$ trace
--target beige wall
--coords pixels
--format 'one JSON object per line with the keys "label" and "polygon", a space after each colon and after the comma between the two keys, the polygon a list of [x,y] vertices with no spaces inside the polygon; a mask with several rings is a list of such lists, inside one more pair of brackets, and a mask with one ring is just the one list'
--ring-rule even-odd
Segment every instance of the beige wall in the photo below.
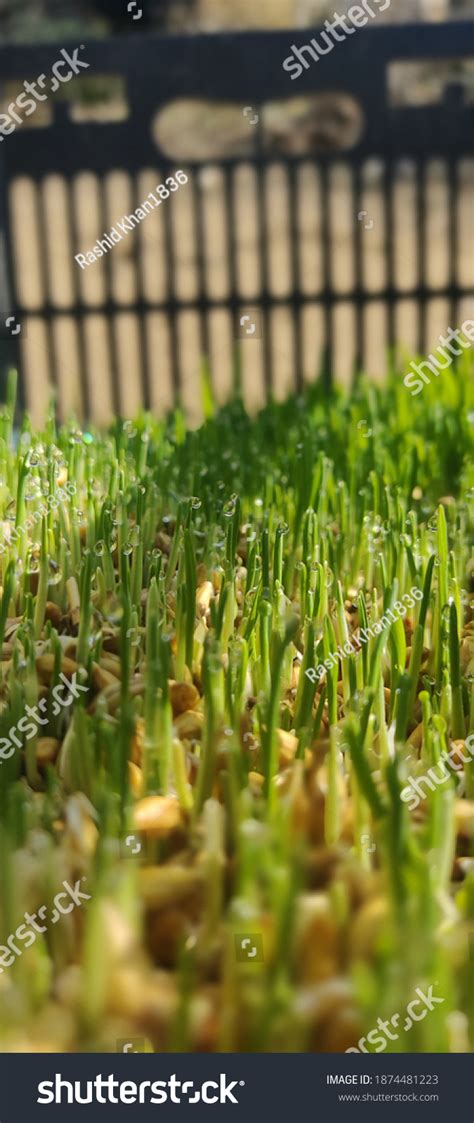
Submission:
{"label": "beige wall", "polygon": [[199,0],[200,26],[217,27],[232,27],[236,28],[249,27],[291,27],[295,23],[297,11],[297,0]]}
{"label": "beige wall", "polygon": [[[353,4],[353,0],[199,0],[197,11],[199,27],[212,29],[216,28],[285,27],[303,26],[322,21],[336,11],[344,15]],[[379,15],[382,22],[397,22],[421,19],[428,20],[438,20],[448,18],[452,8],[452,0],[392,0],[391,7]],[[466,15],[470,5],[466,3]]]}

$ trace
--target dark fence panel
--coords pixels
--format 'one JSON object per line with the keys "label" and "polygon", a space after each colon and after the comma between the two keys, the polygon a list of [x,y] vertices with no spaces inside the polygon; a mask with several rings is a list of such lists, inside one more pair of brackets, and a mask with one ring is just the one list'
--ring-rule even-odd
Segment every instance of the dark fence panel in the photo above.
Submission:
{"label": "dark fence panel", "polygon": [[[398,302],[411,299],[416,307],[418,349],[428,348],[426,311],[433,294],[448,304],[451,322],[474,286],[459,279],[457,259],[461,234],[457,211],[459,161],[474,156],[474,109],[459,87],[449,87],[438,105],[394,109],[388,97],[388,68],[392,62],[474,58],[473,24],[460,22],[443,25],[369,28],[350,37],[293,82],[282,66],[293,44],[306,45],[319,30],[148,38],[137,34],[125,39],[86,42],[80,56],[88,60],[87,76],[118,75],[124,80],[129,108],[128,120],[110,123],[72,123],[66,102],[50,98],[51,124],[41,128],[19,127],[0,144],[0,251],[6,273],[0,293],[1,326],[12,311],[28,329],[32,318],[43,327],[48,369],[54,386],[61,387],[61,367],[54,335],[63,318],[75,321],[74,367],[82,399],[73,398],[79,414],[97,415],[97,391],[107,393],[112,410],[128,410],[117,317],[129,315],[139,340],[138,398],[148,407],[156,401],[149,329],[150,317],[161,314],[168,334],[172,397],[183,398],[183,313],[195,313],[198,325],[198,351],[211,355],[212,315],[222,311],[229,318],[231,348],[245,350],[247,342],[239,341],[239,319],[250,303],[259,314],[264,385],[267,391],[274,387],[274,314],[287,309],[291,320],[290,364],[296,387],[303,385],[304,310],[320,309],[324,339],[314,345],[314,375],[324,353],[327,378],[333,368],[337,332],[335,315],[340,304],[353,308],[355,328],[354,366],[361,367],[366,357],[367,309],[375,302],[386,310],[388,346],[396,344]],[[130,236],[131,265],[136,283],[133,296],[118,296],[111,251],[104,260],[99,293],[85,295],[86,274],[73,261],[67,302],[54,295],[49,269],[47,221],[42,186],[49,176],[59,176],[64,183],[72,255],[85,251],[78,226],[76,176],[88,171],[98,178],[97,238],[114,225],[107,210],[106,178],[113,171],[126,173],[135,191],[131,210],[140,205],[139,175],[149,168],[161,182],[180,166],[188,173],[185,221],[192,223],[195,252],[193,262],[194,292],[186,296],[176,284],[177,252],[173,194],[159,213],[163,226],[157,256],[167,278],[162,295],[151,297],[144,279],[144,227]],[[160,150],[151,133],[156,112],[175,99],[194,98],[253,107],[260,120],[252,130],[251,154],[179,161]],[[360,138],[351,150],[277,155],[266,144],[260,111],[263,104],[325,91],[349,94],[359,105],[365,122]],[[433,289],[427,277],[425,172],[429,161],[442,160],[447,174],[449,226],[449,265],[447,280]],[[395,267],[394,172],[401,159],[413,160],[417,218],[416,281],[409,289],[398,287]],[[25,302],[23,278],[12,235],[12,189],[24,178],[36,188],[37,213],[35,228],[41,266],[35,301]],[[363,171],[372,157],[383,163],[381,190],[384,212],[384,283],[375,289],[365,282],[363,252]],[[333,282],[334,241],[330,229],[332,169],[343,162],[350,172],[352,223],[353,284],[342,291]],[[239,228],[236,175],[244,165],[255,177],[260,282],[251,300],[244,298],[239,283]],[[203,164],[219,167],[228,284],[223,295],[209,290],[204,234]],[[276,164],[285,171],[291,288],[279,296],[271,279],[272,230],[267,214],[266,173]],[[302,279],[300,172],[312,164],[318,175],[318,244],[322,281],[317,290],[309,292]],[[0,48],[0,84],[50,73],[63,44]],[[95,316],[105,319],[108,379],[91,360],[86,330]],[[35,397],[34,365],[19,340],[9,334],[1,355],[17,356],[30,405]],[[218,380],[219,355],[211,363],[213,377]],[[188,401],[194,391],[185,385]]]}

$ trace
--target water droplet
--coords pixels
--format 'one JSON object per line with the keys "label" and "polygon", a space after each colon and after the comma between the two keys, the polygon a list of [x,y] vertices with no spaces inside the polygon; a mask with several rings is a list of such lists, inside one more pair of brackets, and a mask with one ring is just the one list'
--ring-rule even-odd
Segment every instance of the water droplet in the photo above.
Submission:
{"label": "water droplet", "polygon": [[95,554],[98,556],[103,556],[105,552],[105,544],[104,540],[98,540],[95,545]]}
{"label": "water droplet", "polygon": [[26,503],[31,502],[38,497],[39,494],[38,487],[33,485],[33,482],[30,482],[29,486],[25,490],[24,495],[24,499]]}
{"label": "water droplet", "polygon": [[133,552],[133,547],[134,546],[129,543],[128,543],[123,546],[122,553],[125,556],[130,556]]}
{"label": "water droplet", "polygon": [[139,545],[141,538],[141,531],[140,526],[136,525],[131,528],[129,535],[129,544],[133,546],[133,547]]}
{"label": "water droplet", "polygon": [[38,573],[40,568],[39,558],[36,556],[31,556],[28,562],[27,567],[27,574],[33,574]]}
{"label": "water droplet", "polygon": [[193,510],[198,510],[200,509],[202,505],[202,501],[201,500],[198,496],[192,496],[191,501],[191,506]]}
{"label": "water droplet", "polygon": [[232,518],[235,512],[236,506],[235,502],[231,499],[224,503],[222,510],[222,513],[225,518]]}
{"label": "water droplet", "polygon": [[94,439],[93,435],[89,432],[85,432],[83,435],[83,440],[84,444],[89,445],[93,443]]}
{"label": "water droplet", "polygon": [[16,517],[16,501],[11,501],[8,505],[5,514],[6,519],[9,521],[14,522]]}
{"label": "water droplet", "polygon": [[334,574],[330,568],[326,566],[326,588],[330,589],[332,586],[334,579]]}
{"label": "water droplet", "polygon": [[289,533],[289,527],[287,523],[285,522],[281,522],[278,527],[278,530],[281,536],[283,536]]}
{"label": "water droplet", "polygon": [[155,560],[159,560],[162,556],[162,552],[158,547],[157,549],[156,547],[152,549],[151,554],[152,558]]}
{"label": "water droplet", "polygon": [[38,465],[40,461],[40,457],[37,451],[31,450],[27,458],[27,467],[33,467]]}

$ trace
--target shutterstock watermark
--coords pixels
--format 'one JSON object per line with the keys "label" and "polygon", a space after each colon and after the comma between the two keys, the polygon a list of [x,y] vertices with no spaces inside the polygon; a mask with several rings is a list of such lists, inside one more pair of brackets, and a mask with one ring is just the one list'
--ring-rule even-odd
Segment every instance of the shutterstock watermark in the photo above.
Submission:
{"label": "shutterstock watermark", "polygon": [[[6,945],[0,945],[0,974],[6,968],[12,966],[16,958],[20,957],[27,948],[31,947],[36,940],[38,935],[47,931],[48,925],[38,924],[37,918],[44,919],[47,912],[47,906],[42,905],[36,913],[24,912],[24,922],[16,928],[16,931],[7,938]],[[62,883],[64,891],[58,892],[53,901],[53,910],[51,918],[51,924],[56,924],[62,915],[67,915],[76,907],[80,907],[83,900],[90,900],[92,896],[80,890],[81,882],[87,879],[83,877],[78,879],[73,888],[66,880]],[[21,940],[26,945],[22,948],[17,946]],[[66,898],[67,906],[59,903]]]}
{"label": "shutterstock watermark", "polygon": [[[415,778],[411,777],[407,785],[401,793],[401,799],[408,804],[411,800],[409,811],[415,810],[427,795],[427,791],[423,791],[422,784],[426,785],[429,791],[433,791],[452,777],[453,773],[463,770],[463,764],[459,762],[459,756],[464,763],[469,763],[474,757],[474,734],[467,738],[463,745],[469,751],[465,757],[460,747],[455,745],[451,750],[444,750],[440,755],[439,761],[427,771],[427,773]],[[449,762],[449,768],[445,762]]]}
{"label": "shutterstock watermark", "polygon": [[[48,718],[40,716],[38,712],[44,713],[48,705],[46,699],[42,698],[35,707],[26,705],[26,715],[18,722],[17,726],[12,726],[9,731],[9,738],[0,737],[0,761],[7,760],[15,753],[16,749],[22,749],[22,740],[18,737],[18,733],[24,734],[25,739],[29,740],[38,734],[38,726],[48,725]],[[75,699],[79,698],[81,692],[87,692],[89,687],[80,685],[76,681],[76,672],[74,672],[70,682],[62,672],[59,677],[61,681],[54,686],[52,693],[54,700],[52,712],[53,716],[57,716],[63,707],[69,707]],[[61,698],[60,693],[64,689],[67,693]]]}
{"label": "shutterstock watermark", "polygon": [[[400,1033],[392,1033],[392,1028],[398,1028],[401,1014],[396,1013],[388,1020],[377,1019],[377,1028],[372,1029],[365,1037],[361,1037],[358,1042],[358,1047],[352,1047],[345,1050],[346,1053],[371,1053],[365,1046],[366,1041],[375,1047],[375,1053],[381,1053],[386,1049],[388,1040],[395,1041],[399,1039]],[[407,1017],[402,1028],[404,1032],[408,1032],[412,1027],[414,1022],[420,1022],[426,1017],[427,1013],[432,1011],[437,1004],[443,1004],[444,999],[433,996],[433,986],[429,986],[427,994],[421,987],[414,988],[417,997],[407,1004]],[[422,1007],[421,1013],[415,1013],[415,1007]]]}
{"label": "shutterstock watermark", "polygon": [[[37,103],[46,101],[51,93],[55,93],[61,84],[67,83],[83,69],[88,68],[90,64],[79,60],[79,51],[84,49],[84,44],[75,49],[72,55],[64,48],[59,52],[63,57],[55,62],[52,68],[53,76],[49,93],[40,93],[35,87],[39,86],[43,91],[47,79],[44,73],[40,74],[33,82],[23,81],[24,92],[19,94],[15,100],[8,105],[8,113],[0,113],[0,142],[3,142],[4,138],[14,132],[17,126],[23,124],[24,118],[32,115],[37,110]],[[24,116],[19,115],[18,110],[24,110]],[[64,67],[69,68],[66,72],[62,73]]]}
{"label": "shutterstock watermark", "polygon": [[[77,489],[75,484],[71,482],[66,484],[64,489],[59,487],[56,493],[48,496],[43,504],[41,502],[35,512],[25,520],[25,523],[18,527],[10,527],[8,534],[9,541],[17,542],[21,536],[21,532],[32,529],[35,523],[40,523],[44,515],[48,514],[50,510],[55,510],[59,507],[59,503],[67,501],[71,496],[76,494]],[[0,557],[6,552],[7,548],[3,543],[0,543]]]}
{"label": "shutterstock watermark", "polygon": [[[382,632],[386,627],[390,627],[397,619],[406,615],[408,608],[413,608],[416,601],[422,600],[423,594],[417,587],[412,587],[409,594],[404,594],[401,601],[395,602],[393,611],[388,609],[384,615],[371,626],[359,631],[359,643],[367,643],[369,638],[374,638]],[[357,649],[350,640],[343,646],[339,644],[337,653],[331,653],[318,668],[308,668],[305,673],[312,683],[318,682],[325,670],[329,671],[334,666],[338,664],[338,659],[343,658],[351,654],[357,654]],[[402,601],[406,601],[406,606]]]}
{"label": "shutterstock watermark", "polygon": [[153,1081],[145,1080],[138,1084],[132,1080],[120,1081],[111,1074],[105,1076],[98,1074],[94,1079],[69,1081],[63,1079],[61,1073],[56,1073],[54,1080],[43,1080],[38,1085],[37,1103],[42,1104],[61,1103],[98,1104],[132,1104],[136,1103],[145,1104],[182,1103],[193,1104],[201,1102],[205,1104],[238,1104],[239,1100],[235,1093],[238,1088],[245,1085],[245,1080],[229,1080],[226,1073],[220,1073],[218,1079],[205,1081],[198,1085],[192,1080],[179,1081],[174,1073],[167,1079]]}
{"label": "shutterstock watermark", "polygon": [[[154,191],[149,192],[147,197],[134,212],[128,215],[123,215],[121,220],[117,221],[108,234],[104,233],[103,239],[96,242],[92,249],[83,254],[75,254],[75,259],[83,269],[108,253],[115,245],[122,240],[122,234],[127,235],[138,225],[172,193],[176,192],[180,186],[188,181],[188,176],[180,170],[175,173],[175,177],[168,177],[164,184],[158,184]],[[121,230],[121,234],[117,231],[116,226]]]}
{"label": "shutterstock watermark", "polygon": [[[461,329],[453,329],[449,327],[446,339],[440,334],[439,339],[442,346],[437,348],[437,352],[445,359],[444,364],[431,353],[428,359],[419,363],[411,362],[411,371],[404,377],[404,385],[411,390],[411,396],[415,396],[422,392],[425,384],[430,384],[431,380],[426,373],[426,369],[437,378],[441,370],[447,369],[452,365],[454,357],[462,355],[464,350],[469,349],[474,341],[474,320],[466,320],[463,324]],[[467,337],[467,341],[462,338],[461,331]],[[460,348],[456,347],[453,340],[460,344]],[[448,355],[443,348],[447,348]]]}
{"label": "shutterstock watermark", "polygon": [[[287,57],[282,64],[284,70],[290,73],[292,81],[299,78],[305,69],[309,68],[311,64],[306,57],[308,53],[313,62],[318,62],[320,57],[327,55],[332,51],[336,43],[341,43],[349,36],[354,34],[356,30],[365,27],[369,21],[369,17],[374,20],[377,15],[389,8],[391,0],[361,0],[361,4],[354,4],[346,15],[334,14],[333,22],[326,20],[324,26],[326,30],[321,32],[318,39],[312,38],[310,43],[299,47],[293,44],[292,49],[293,54]],[[352,24],[347,25],[349,19]]]}

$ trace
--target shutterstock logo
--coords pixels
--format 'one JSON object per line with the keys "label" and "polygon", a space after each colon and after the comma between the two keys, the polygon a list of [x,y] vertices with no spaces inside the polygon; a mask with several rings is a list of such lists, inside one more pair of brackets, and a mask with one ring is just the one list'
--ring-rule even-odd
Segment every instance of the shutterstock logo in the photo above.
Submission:
{"label": "shutterstock logo", "polygon": [[[33,114],[36,110],[38,102],[46,101],[49,96],[48,92],[40,93],[37,87],[44,91],[48,78],[43,72],[33,81],[23,81],[24,92],[20,93],[15,100],[8,105],[8,112],[0,113],[0,143],[16,129],[17,125],[22,125],[24,118]],[[85,49],[83,43],[71,55],[65,48],[61,49],[62,58],[58,59],[51,68],[54,76],[50,82],[50,92],[55,93],[61,84],[67,83],[83,69],[89,68],[90,64],[79,59],[79,52]],[[70,67],[64,74],[59,72],[64,68]],[[19,109],[24,111],[24,117],[22,113],[18,113]]]}
{"label": "shutterstock logo", "polygon": [[172,1074],[167,1080],[143,1081],[138,1084],[131,1080],[121,1082],[110,1073],[106,1078],[101,1073],[92,1080],[65,1081],[60,1073],[55,1073],[55,1080],[47,1080],[39,1082],[37,1100],[39,1104],[64,1103],[92,1104],[146,1103],[155,1104],[172,1103],[239,1104],[235,1090],[246,1085],[244,1080],[228,1080],[226,1073],[220,1073],[218,1080],[207,1080],[198,1085],[192,1080],[178,1081],[176,1074]]}

